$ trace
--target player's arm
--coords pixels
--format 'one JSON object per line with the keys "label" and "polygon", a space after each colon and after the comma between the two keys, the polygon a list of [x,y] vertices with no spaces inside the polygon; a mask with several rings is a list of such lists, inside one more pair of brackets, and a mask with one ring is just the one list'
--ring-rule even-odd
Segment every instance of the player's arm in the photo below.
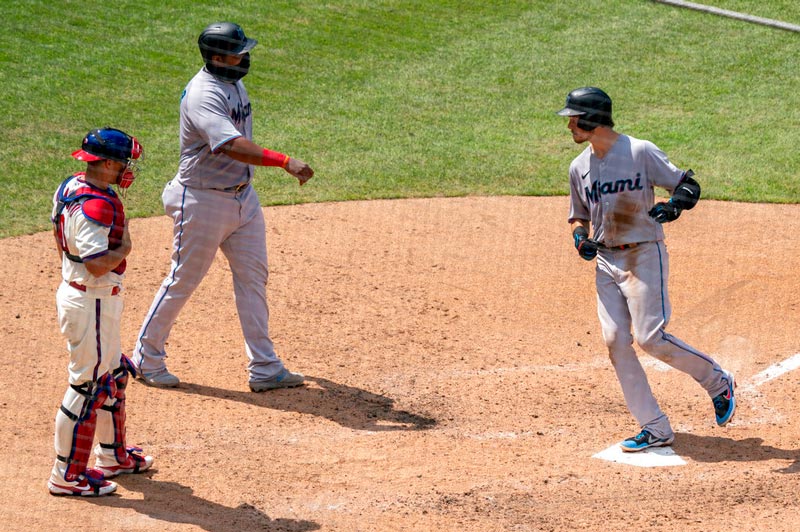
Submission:
{"label": "player's arm", "polygon": [[683,175],[677,187],[675,188],[669,201],[682,210],[690,210],[696,205],[700,198],[701,192],[701,188],[698,182],[693,178],[694,172],[689,168]]}
{"label": "player's arm", "polygon": [[584,192],[581,181],[588,173],[587,168],[579,164],[578,158],[571,163],[569,171],[570,181],[570,210],[568,219],[571,229],[574,245],[580,256],[586,260],[591,260],[596,256],[598,247],[596,242],[589,239],[590,229],[590,217],[588,201],[581,196]]}
{"label": "player's arm", "polygon": [[128,228],[128,223],[126,219],[120,246],[105,253],[88,259],[84,259],[83,263],[89,273],[96,277],[100,277],[115,269],[128,255],[132,249],[132,245]]}
{"label": "player's arm", "polygon": [[573,219],[571,222],[571,229],[574,234],[577,227],[582,227],[584,232],[585,231],[588,236],[590,226],[590,222],[586,220],[577,219]]}
{"label": "player's arm", "polygon": [[91,198],[81,202],[81,215],[76,218],[75,242],[84,265],[89,273],[96,277],[100,277],[117,268],[131,251],[131,241],[127,223],[125,219],[121,238],[119,244],[111,248],[109,244],[109,237],[115,218],[115,207],[109,200],[97,198]]}
{"label": "player's arm", "polygon": [[698,182],[693,178],[694,172],[690,169],[683,173],[678,185],[674,189],[670,198],[667,202],[659,202],[647,213],[658,222],[662,223],[674,221],[678,218],[683,210],[690,210],[696,205],[700,198],[701,188]]}
{"label": "player's arm", "polygon": [[63,252],[59,238],[57,229],[54,226],[53,230],[53,234],[56,248],[58,253],[59,259],[59,264],[63,257]]}
{"label": "player's arm", "polygon": [[218,149],[228,156],[243,163],[261,166],[277,166],[284,169],[299,180],[301,186],[315,174],[312,168],[305,162],[292,158],[287,155],[264,148],[242,136],[232,139]]}

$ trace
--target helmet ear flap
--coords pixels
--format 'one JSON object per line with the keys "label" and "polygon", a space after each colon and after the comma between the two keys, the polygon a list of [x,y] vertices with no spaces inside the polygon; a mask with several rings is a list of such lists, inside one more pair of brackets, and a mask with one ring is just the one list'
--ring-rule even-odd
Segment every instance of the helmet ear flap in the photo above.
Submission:
{"label": "helmet ear flap", "polygon": [[132,143],[130,159],[139,159],[143,153],[143,149],[141,145],[135,137],[131,137]]}
{"label": "helmet ear flap", "polygon": [[596,128],[598,124],[589,120],[588,115],[584,115],[579,117],[577,123],[577,127],[585,131],[592,131]]}

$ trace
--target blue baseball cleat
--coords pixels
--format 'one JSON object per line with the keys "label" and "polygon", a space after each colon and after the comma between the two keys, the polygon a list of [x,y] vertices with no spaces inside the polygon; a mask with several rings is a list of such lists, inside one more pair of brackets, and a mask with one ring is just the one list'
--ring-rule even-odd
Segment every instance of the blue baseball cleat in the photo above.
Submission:
{"label": "blue baseball cleat", "polygon": [[647,430],[643,430],[637,435],[627,439],[620,443],[621,450],[625,452],[639,452],[651,447],[655,447],[668,446],[672,444],[674,440],[674,435],[667,438],[657,438]]}
{"label": "blue baseball cleat", "polygon": [[736,402],[734,392],[736,384],[732,374],[725,372],[724,380],[727,380],[727,389],[722,393],[712,399],[714,407],[716,419],[716,423],[721,427],[726,425],[733,418],[736,407]]}

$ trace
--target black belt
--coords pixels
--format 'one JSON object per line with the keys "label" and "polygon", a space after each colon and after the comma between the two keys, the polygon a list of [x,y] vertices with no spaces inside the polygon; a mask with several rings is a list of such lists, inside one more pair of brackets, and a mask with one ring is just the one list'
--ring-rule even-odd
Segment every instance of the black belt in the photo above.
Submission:
{"label": "black belt", "polygon": [[239,192],[250,184],[250,182],[249,181],[233,186],[225,188],[215,188],[212,190],[216,190],[226,192],[232,192],[237,193]]}
{"label": "black belt", "polygon": [[644,242],[639,242],[635,243],[630,243],[617,246],[605,246],[604,245],[605,249],[614,250],[624,250],[634,248],[640,245],[646,243]]}

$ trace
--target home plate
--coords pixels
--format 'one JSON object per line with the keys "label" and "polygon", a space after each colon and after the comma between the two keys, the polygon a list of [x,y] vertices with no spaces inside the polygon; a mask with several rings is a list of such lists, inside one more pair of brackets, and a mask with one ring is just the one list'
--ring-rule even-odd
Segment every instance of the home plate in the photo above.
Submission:
{"label": "home plate", "polygon": [[594,458],[641,467],[665,467],[686,465],[686,462],[679,456],[674,451],[671,447],[654,447],[643,451],[631,453],[622,451],[617,443],[616,444],[592,456]]}

